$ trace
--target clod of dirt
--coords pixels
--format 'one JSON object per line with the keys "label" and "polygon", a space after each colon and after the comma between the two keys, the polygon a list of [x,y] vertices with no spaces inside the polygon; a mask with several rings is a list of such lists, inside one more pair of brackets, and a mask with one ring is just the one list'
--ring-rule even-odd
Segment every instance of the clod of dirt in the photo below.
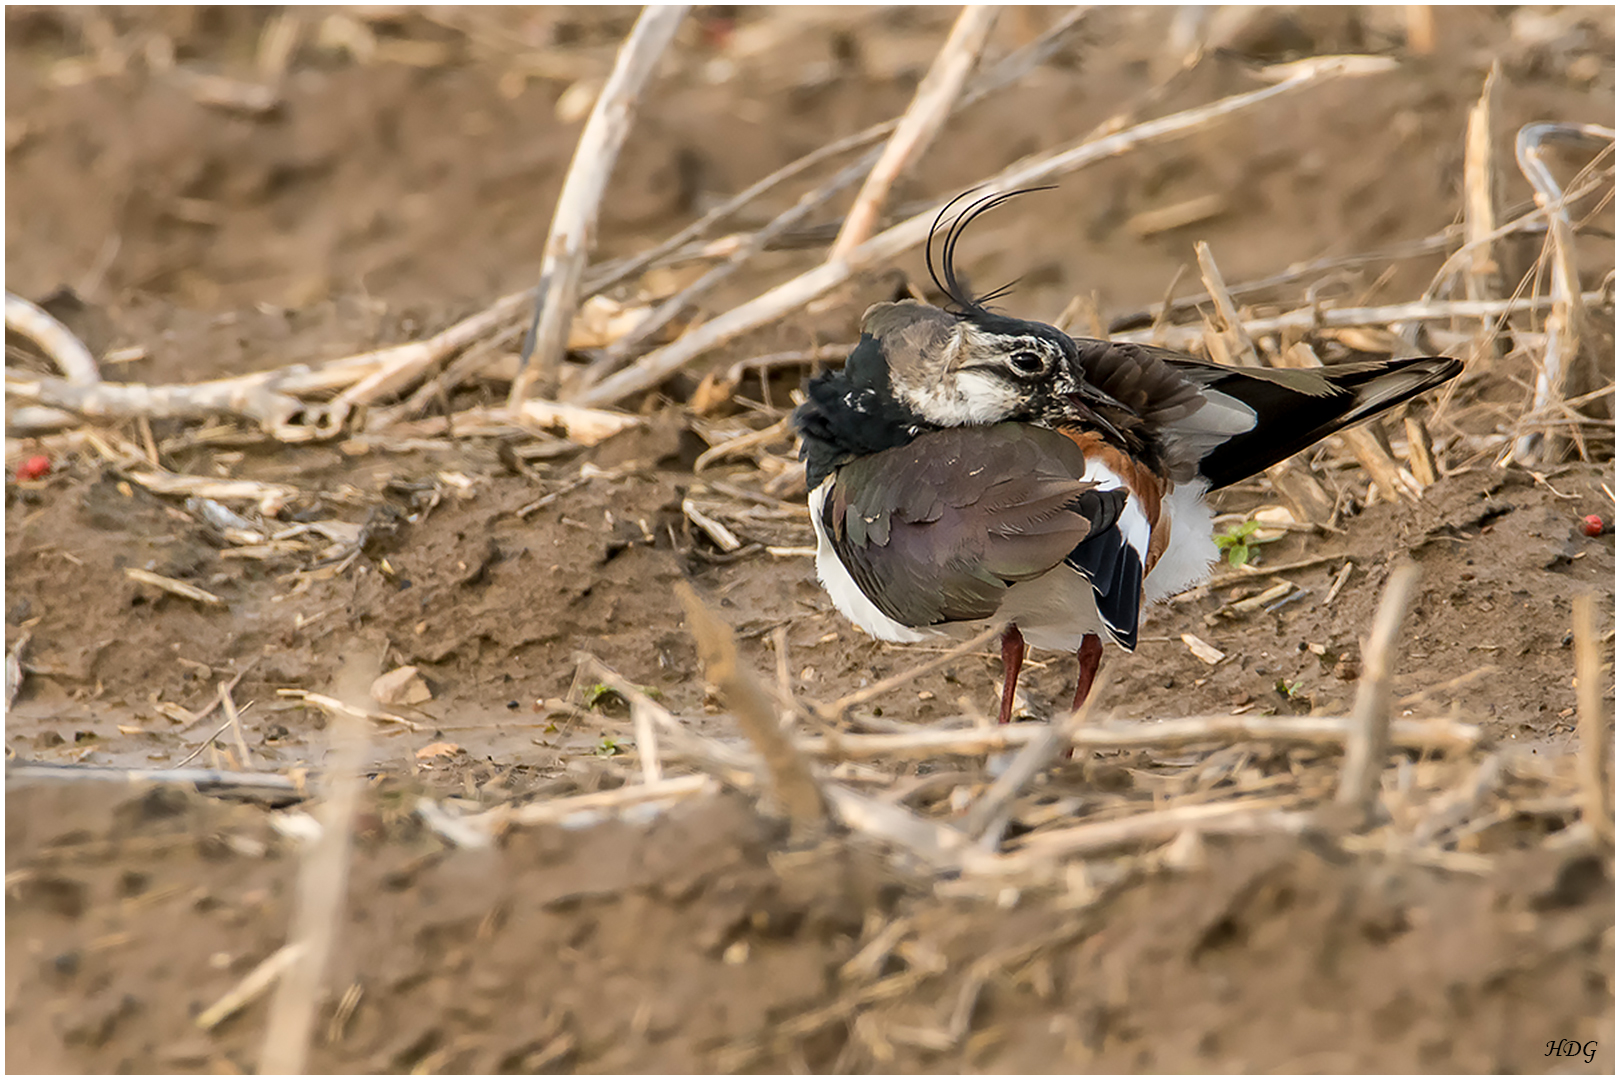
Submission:
{"label": "clod of dirt", "polygon": [[424,703],[432,699],[433,693],[417,668],[411,664],[380,675],[370,686],[370,696],[382,705],[415,705]]}

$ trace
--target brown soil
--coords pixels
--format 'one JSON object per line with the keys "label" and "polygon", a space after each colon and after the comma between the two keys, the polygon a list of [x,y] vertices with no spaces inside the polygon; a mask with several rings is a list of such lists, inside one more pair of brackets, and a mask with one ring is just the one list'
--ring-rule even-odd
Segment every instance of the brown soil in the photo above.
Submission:
{"label": "brown soil", "polygon": [[[617,783],[606,740],[633,741],[622,717],[558,722],[535,704],[568,693],[580,652],[597,656],[717,736],[737,734],[707,692],[671,586],[687,579],[731,621],[758,671],[775,669],[770,631],[785,625],[795,693],[826,701],[915,664],[919,653],[866,640],[837,616],[805,558],[725,557],[691,534],[679,507],[701,444],[679,408],[663,408],[646,427],[524,475],[486,441],[397,455],[267,443],[173,450],[171,468],[295,484],[285,520],[365,523],[371,540],[342,573],[227,557],[207,526],[86,455],[58,460],[46,480],[6,484],[6,647],[28,637],[29,674],[5,727],[7,758],[161,768],[197,750],[218,720],[176,724],[233,674],[256,767],[282,771],[321,760],[324,719],[276,690],[328,690],[349,658],[419,666],[435,691],[416,733],[379,733],[346,918],[311,1067],[328,1071],[1089,1070],[1613,1070],[1613,863],[1523,845],[1479,876],[1267,840],[1212,844],[1202,869],[1127,873],[1090,907],[1039,890],[997,906],[900,871],[856,842],[795,849],[738,796],[684,805],[651,824],[515,830],[492,852],[451,851],[408,812],[420,790],[486,804]],[[634,12],[478,10],[379,18],[376,62],[313,47],[314,12],[274,113],[256,118],[202,104],[148,56],[165,40],[181,65],[252,80],[262,10],[7,11],[7,289],[38,300],[68,285],[83,303],[55,305],[95,351],[146,346],[108,378],[181,382],[340,355],[424,335],[531,281],[579,125],[555,117],[568,78],[514,78],[524,55],[555,42],[581,75],[603,73]],[[1595,591],[1607,627],[1614,609],[1614,535],[1583,536],[1581,514],[1613,515],[1613,437],[1538,479],[1473,448],[1522,405],[1529,364],[1511,359],[1480,378],[1436,421],[1453,470],[1415,506],[1357,500],[1338,531],[1269,544],[1267,563],[1332,556],[1291,578],[1311,592],[1274,612],[1208,624],[1225,591],[1154,611],[1135,657],[1112,653],[1105,708],[1141,720],[1241,710],[1341,714],[1353,693],[1360,643],[1394,559],[1410,556],[1423,572],[1394,677],[1403,710],[1483,722],[1492,743],[1561,759],[1575,750],[1571,597]],[[1198,238],[1210,242],[1230,283],[1435,233],[1458,215],[1465,117],[1494,58],[1502,61],[1497,145],[1530,119],[1609,122],[1613,114],[1613,11],[1575,12],[1539,38],[1512,10],[1434,9],[1441,48],[1385,77],[1323,86],[1190,139],[1111,160],[987,221],[966,260],[985,282],[1025,277],[1010,307],[1052,318],[1076,292],[1095,292],[1104,319],[1155,304]],[[7,1066],[20,1071],[251,1069],[263,1035],[263,1002],[205,1036],[190,1021],[285,940],[297,853],[252,806],[76,785],[12,787],[7,805]],[[749,11],[693,17],[638,122],[604,204],[600,255],[636,253],[797,154],[902,111],[951,18],[927,9]],[[1106,9],[1053,62],[957,119],[896,197],[900,202],[975,182],[997,164],[1088,131],[1152,87],[1169,12]],[[1161,114],[1253,86],[1252,65],[1330,51],[1404,52],[1396,14],[1304,8],[1263,17],[1150,109]],[[722,360],[849,338],[865,305],[893,293],[895,279],[872,276],[720,355]],[[996,671],[988,657],[951,665],[881,703],[880,720],[920,724],[992,706]],[[878,999],[851,1006],[838,969],[894,919],[913,921]],[[1439,265],[1433,257],[1343,279],[1333,289],[1378,304],[1417,296]],[[716,313],[809,265],[815,254],[774,251],[704,301]],[[1227,200],[1219,217],[1144,239],[1123,226],[1134,215],[1214,192]],[[228,601],[209,610],[125,578],[129,566],[188,580]],[[1073,663],[1040,654],[1028,678],[1037,709],[1061,700]],[[1005,51],[1046,25],[1050,12],[1008,10],[992,41]],[[614,470],[524,517],[516,513],[586,463]],[[807,524],[765,521],[748,541],[803,546]],[[1548,1040],[1599,1040],[1595,1059],[1545,1057]],[[1505,245],[1503,276],[1516,281],[1540,245]],[[1322,478],[1346,497],[1367,491],[1362,473],[1326,469]],[[1274,500],[1251,484],[1222,496],[1233,512]],[[1212,669],[1185,649],[1192,632],[1229,654]],[[347,1023],[324,1029],[349,985],[364,991]],[[1504,201],[1529,198],[1502,151]],[[1594,288],[1613,257],[1583,249]],[[1346,561],[1356,567],[1332,605],[1321,602]],[[416,758],[436,740],[459,744],[453,757]]]}

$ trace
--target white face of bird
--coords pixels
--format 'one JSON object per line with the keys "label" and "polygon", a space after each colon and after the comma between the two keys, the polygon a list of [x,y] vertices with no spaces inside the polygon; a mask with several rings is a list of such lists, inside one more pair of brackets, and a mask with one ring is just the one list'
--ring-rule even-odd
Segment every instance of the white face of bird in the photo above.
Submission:
{"label": "white face of bird", "polygon": [[1059,343],[1034,333],[992,331],[923,304],[879,305],[867,314],[864,329],[882,344],[895,396],[926,422],[943,427],[990,424],[1043,414],[1048,404],[1077,389]]}

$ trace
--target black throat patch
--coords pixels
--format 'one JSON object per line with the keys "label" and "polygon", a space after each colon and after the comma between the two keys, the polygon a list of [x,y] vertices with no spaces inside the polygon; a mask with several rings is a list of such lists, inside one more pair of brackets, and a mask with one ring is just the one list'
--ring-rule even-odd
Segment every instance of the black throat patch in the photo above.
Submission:
{"label": "black throat patch", "polygon": [[924,431],[936,430],[894,396],[887,365],[877,340],[864,334],[841,371],[830,371],[810,381],[807,387],[808,401],[794,412],[794,423],[802,437],[801,457],[806,463],[807,486],[813,491],[830,473],[855,458],[907,444]]}

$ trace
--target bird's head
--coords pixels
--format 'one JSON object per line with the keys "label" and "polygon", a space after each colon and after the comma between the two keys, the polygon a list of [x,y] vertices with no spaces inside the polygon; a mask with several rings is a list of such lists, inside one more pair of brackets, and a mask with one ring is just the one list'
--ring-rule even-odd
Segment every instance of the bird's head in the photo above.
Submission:
{"label": "bird's head", "polygon": [[933,281],[951,299],[951,311],[911,300],[874,305],[863,317],[862,331],[878,345],[895,399],[927,423],[942,427],[991,424],[1007,421],[1092,424],[1107,429],[1109,425],[1093,411],[1097,406],[1119,406],[1118,402],[1085,382],[1074,340],[1052,325],[993,313],[984,305],[1008,291],[1010,285],[978,298],[964,288],[955,270],[954,250],[967,223],[1021,191],[983,198],[964,209],[944,232],[939,266],[934,261],[934,235],[950,206],[942,210],[928,239],[927,262]]}

